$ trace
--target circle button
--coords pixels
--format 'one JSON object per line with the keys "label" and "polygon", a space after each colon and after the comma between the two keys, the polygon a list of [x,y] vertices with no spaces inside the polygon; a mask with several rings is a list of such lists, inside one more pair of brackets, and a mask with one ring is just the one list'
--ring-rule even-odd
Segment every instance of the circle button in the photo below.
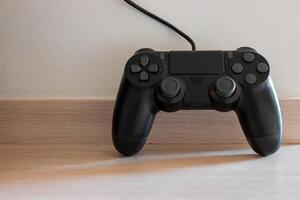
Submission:
{"label": "circle button", "polygon": [[257,66],[257,71],[261,73],[267,73],[269,70],[269,66],[265,63],[259,63]]}
{"label": "circle button", "polygon": [[162,96],[163,96],[170,99],[174,98],[180,93],[181,89],[181,84],[179,80],[175,78],[171,77],[168,77],[163,80],[160,86],[160,88]]}
{"label": "circle button", "polygon": [[227,76],[222,76],[224,77],[219,78],[216,83],[215,88],[217,95],[224,98],[228,98],[234,95],[234,94],[236,90],[236,85],[235,81],[231,78]]}

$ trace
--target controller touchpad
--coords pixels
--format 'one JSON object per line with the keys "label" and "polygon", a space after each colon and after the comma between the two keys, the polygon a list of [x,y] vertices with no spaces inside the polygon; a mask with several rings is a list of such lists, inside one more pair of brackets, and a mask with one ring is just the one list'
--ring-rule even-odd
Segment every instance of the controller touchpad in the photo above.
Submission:
{"label": "controller touchpad", "polygon": [[196,51],[192,52],[178,51],[173,51],[175,52],[170,52],[169,57],[169,73],[175,75],[197,74],[202,75],[216,75],[223,74],[224,72],[224,59],[223,52],[221,51]]}

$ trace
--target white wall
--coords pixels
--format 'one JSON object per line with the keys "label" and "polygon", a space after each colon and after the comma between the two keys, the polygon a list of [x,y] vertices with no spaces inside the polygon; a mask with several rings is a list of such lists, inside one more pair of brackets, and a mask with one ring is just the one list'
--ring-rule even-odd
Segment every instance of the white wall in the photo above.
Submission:
{"label": "white wall", "polygon": [[[134,51],[142,47],[150,47],[160,50],[190,49],[189,45],[176,34],[127,6],[122,0],[0,0],[0,98],[72,98],[111,97],[115,96],[125,63]],[[272,66],[272,74],[280,97],[300,97],[300,23],[299,0],[198,0],[183,0],[179,1],[171,0],[135,0],[142,5],[174,23],[191,35],[197,43],[199,49],[234,49],[240,46],[253,46],[267,57]]]}

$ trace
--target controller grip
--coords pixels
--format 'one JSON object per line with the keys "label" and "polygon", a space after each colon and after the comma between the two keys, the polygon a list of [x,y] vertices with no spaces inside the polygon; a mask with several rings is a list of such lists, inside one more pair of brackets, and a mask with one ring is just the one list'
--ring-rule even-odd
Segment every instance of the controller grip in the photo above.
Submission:
{"label": "controller grip", "polygon": [[141,88],[134,86],[123,76],[116,102],[113,117],[113,125],[112,130],[113,142],[116,149],[122,154],[128,156],[134,155],[141,150],[146,142],[148,136],[154,122],[155,116],[158,111],[154,98],[154,92],[152,88]]}
{"label": "controller grip", "polygon": [[237,114],[242,128],[249,143],[255,152],[263,156],[267,156],[276,152],[280,148],[282,141],[282,118],[279,103],[273,84],[271,77],[269,77],[265,82],[255,87],[251,88],[243,88],[241,98],[238,106],[235,110]]}

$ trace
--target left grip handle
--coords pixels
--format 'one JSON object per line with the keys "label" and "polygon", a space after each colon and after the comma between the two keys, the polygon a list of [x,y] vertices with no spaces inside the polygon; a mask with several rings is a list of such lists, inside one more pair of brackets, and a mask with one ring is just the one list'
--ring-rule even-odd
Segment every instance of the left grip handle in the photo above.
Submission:
{"label": "left grip handle", "polygon": [[128,156],[134,155],[142,149],[148,137],[154,121],[156,113],[159,112],[155,102],[153,93],[153,89],[149,88],[141,88],[134,86],[128,81],[124,78],[123,78],[116,101],[114,110],[113,119],[113,126],[112,130],[113,142],[116,149],[122,154]]}

